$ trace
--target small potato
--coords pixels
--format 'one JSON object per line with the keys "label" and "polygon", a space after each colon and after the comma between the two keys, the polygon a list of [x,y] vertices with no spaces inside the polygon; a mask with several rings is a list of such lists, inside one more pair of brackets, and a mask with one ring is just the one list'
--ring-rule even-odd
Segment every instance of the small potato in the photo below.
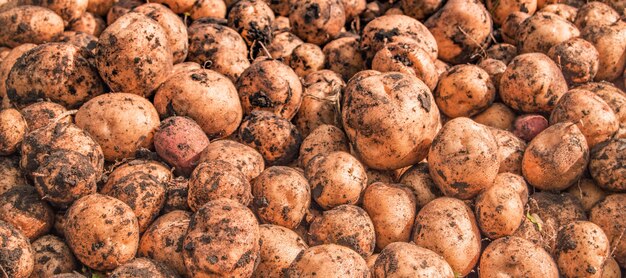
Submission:
{"label": "small potato", "polygon": [[550,112],[554,107],[561,96],[567,92],[568,87],[565,79],[559,67],[546,55],[539,53],[527,53],[515,57],[502,75],[499,88],[499,93],[504,103],[513,109],[528,113],[541,112]]}
{"label": "small potato", "polygon": [[27,122],[18,110],[10,108],[0,110],[0,155],[10,155],[16,152],[28,130]]}
{"label": "small potato", "polygon": [[102,32],[106,27],[106,22],[100,17],[89,12],[85,12],[81,17],[73,20],[69,22],[68,29],[77,32],[81,32],[92,35],[98,38]]}
{"label": "small potato", "polygon": [[110,273],[109,278],[140,278],[144,277],[167,278],[175,278],[180,277],[171,269],[165,265],[146,258],[137,258],[120,266]]}
{"label": "small potato", "polygon": [[402,9],[405,13],[407,15],[419,20],[424,20],[426,19],[440,9],[444,1],[438,0],[421,1],[415,0],[401,0]]}
{"label": "small potato", "polygon": [[399,180],[399,183],[412,189],[415,194],[417,207],[421,208],[431,201],[439,197],[443,196],[443,194],[436,185],[432,179],[426,162],[421,162],[411,167],[402,174]]}
{"label": "small potato", "polygon": [[287,165],[297,158],[302,140],[301,135],[294,125],[287,120],[270,112],[264,111],[252,111],[250,115],[245,118],[240,127],[238,135],[242,143],[257,150],[263,156],[266,165],[270,166],[279,165]]}
{"label": "small potato", "polygon": [[262,223],[274,224],[293,229],[297,227],[305,216],[311,200],[311,190],[308,182],[304,176],[295,169],[283,166],[275,166],[265,169],[252,183],[252,192],[254,199],[252,204]]}
{"label": "small potato", "polygon": [[123,202],[112,197],[98,194],[91,194],[76,201],[67,212],[67,220],[65,228],[66,240],[75,256],[84,264],[93,269],[102,271],[111,270],[133,259],[137,250],[139,241],[139,231],[136,217],[131,208]]}
{"label": "small potato", "polygon": [[482,112],[476,115],[472,119],[477,123],[499,129],[504,130],[512,130],[514,121],[516,117],[515,113],[507,106],[501,103],[497,102],[494,103]]}
{"label": "small potato", "polygon": [[192,211],[196,211],[209,201],[221,198],[227,198],[237,201],[245,206],[249,204],[252,198],[251,187],[246,176],[232,164],[219,160],[208,160],[198,165],[191,175],[189,180],[188,203]]}
{"label": "small potato", "polygon": [[522,238],[513,236],[514,237],[506,237],[498,239],[490,243],[484,251],[481,257],[479,269],[480,269],[480,277],[490,278],[503,277],[534,277],[559,278],[559,272],[556,264],[552,258],[545,250],[529,241]]}
{"label": "small potato", "polygon": [[450,266],[442,256],[428,249],[420,247],[411,243],[400,242],[396,242],[390,244],[382,250],[371,269],[373,277],[381,278],[388,277],[418,277],[422,278],[431,277],[435,277],[450,278],[455,277],[455,274]]}
{"label": "small potato", "polygon": [[428,86],[431,91],[437,86],[438,74],[434,62],[430,59],[429,54],[416,43],[398,42],[394,42],[386,45],[376,53],[372,61],[372,69],[382,72],[402,72],[408,74],[414,75]]}
{"label": "small potato", "polygon": [[519,53],[517,47],[511,44],[505,43],[501,43],[499,44],[495,44],[490,47],[486,50],[486,55],[483,59],[483,61],[487,59],[493,59],[502,61],[506,65],[511,62],[512,59],[516,57]]}
{"label": "small potato", "polygon": [[346,247],[333,244],[326,244],[308,248],[299,254],[291,264],[283,273],[283,277],[300,277],[304,278],[319,277],[370,278],[370,272],[364,259],[356,252]]}
{"label": "small potato", "polygon": [[183,177],[176,177],[166,184],[166,197],[164,205],[161,213],[167,213],[175,210],[179,210],[190,211],[187,199],[188,199],[188,186],[189,180]]}
{"label": "small potato", "polygon": [[[522,177],[509,173],[502,173],[497,176],[493,186],[487,189],[476,198],[475,208],[478,225],[484,235],[491,239],[495,239],[513,235],[525,218],[524,211],[524,207],[528,198],[528,192],[526,183]],[[519,194],[518,189],[522,189],[523,194]]]}
{"label": "small potato", "polygon": [[87,12],[91,13],[98,16],[106,17],[107,13],[116,3],[116,1],[112,0],[90,0],[89,2],[88,0]]}
{"label": "small potato", "polygon": [[0,220],[4,221],[21,230],[28,239],[32,241],[48,233],[52,228],[54,221],[54,212],[47,202],[41,199],[34,187],[26,185],[20,185],[12,188],[0,196]]}
{"label": "small potato", "polygon": [[499,87],[500,80],[503,74],[507,67],[505,63],[502,61],[488,58],[481,61],[478,65],[481,68],[487,72],[493,82],[495,88]]}
{"label": "small potato", "polygon": [[559,100],[550,117],[550,124],[565,122],[571,122],[576,124],[579,129],[583,134],[590,149],[602,142],[604,142],[612,138],[619,128],[619,121],[610,106],[600,97],[592,92],[584,90],[574,89],[567,93]]}
{"label": "small potato", "polygon": [[351,205],[340,205],[330,210],[324,211],[322,215],[315,218],[311,224],[309,230],[309,243],[313,246],[324,244],[335,244],[345,246],[355,251],[364,257],[372,255],[376,246],[375,233],[375,229],[372,221],[364,210],[359,207]]}
{"label": "small potato", "polygon": [[576,184],[572,185],[567,191],[574,197],[578,199],[582,205],[585,211],[589,211],[594,205],[600,201],[605,198],[606,194],[602,189],[597,186],[593,180],[584,178],[579,180]]}
{"label": "small potato", "polygon": [[599,53],[593,45],[587,41],[580,38],[573,38],[555,45],[548,51],[548,56],[562,69],[564,77],[569,84],[580,84],[592,81],[597,73],[599,65]]}
{"label": "small potato", "polygon": [[[162,4],[172,10],[174,13],[179,14],[184,14],[185,12],[189,12],[192,7],[193,6],[195,1],[193,0],[155,0],[157,1],[152,1],[150,2],[158,3]],[[224,6],[223,1],[220,0],[220,1],[224,7],[225,10],[225,4]],[[193,18],[194,20],[197,18]]]}
{"label": "small potato", "polygon": [[141,13],[156,21],[162,28],[166,35],[169,48],[173,56],[173,64],[184,62],[187,55],[188,47],[188,35],[185,23],[173,12],[167,7],[157,3],[147,3],[133,9],[133,12]]}
{"label": "small potato", "polygon": [[526,19],[530,17],[529,13],[521,12],[513,12],[507,16],[502,24],[501,30],[504,43],[513,44],[517,45],[519,38],[520,38],[519,31],[521,25]]}
{"label": "small potato", "polygon": [[620,267],[615,259],[611,256],[608,257],[606,261],[603,268],[602,277],[605,278],[621,278],[622,276]]}
{"label": "small potato", "polygon": [[61,17],[66,25],[70,22],[79,18],[87,11],[88,5],[89,0],[53,0],[49,1],[31,0],[20,0],[20,5],[29,5],[40,6],[51,10]]}
{"label": "small potato", "polygon": [[183,243],[183,257],[190,277],[208,277],[213,275],[239,277],[251,277],[258,258],[260,249],[259,245],[260,233],[258,223],[253,213],[247,208],[234,200],[226,199],[217,199],[206,204],[193,216]]}
{"label": "small potato", "polygon": [[3,258],[0,262],[0,268],[7,277],[24,278],[30,277],[31,274],[34,268],[34,252],[28,239],[20,230],[8,223],[0,220],[0,257]]}
{"label": "small potato", "polygon": [[517,137],[512,133],[507,131],[495,129],[490,129],[496,140],[498,147],[498,158],[500,166],[498,173],[502,173],[509,172],[518,175],[522,175],[522,161],[525,149],[526,149],[527,145],[523,140]]}
{"label": "small potato", "polygon": [[[578,9],[578,8],[568,4],[569,3],[557,3],[553,4],[549,4],[544,6],[539,12],[546,12],[555,14],[562,17],[567,20],[573,23],[575,23],[575,19],[577,15]],[[576,24],[575,24],[578,28],[582,28]]]}
{"label": "small potato", "polygon": [[321,154],[313,157],[305,167],[305,174],[311,185],[312,198],[324,209],[330,209],[337,206],[347,204],[355,205],[358,201],[367,186],[367,176],[366,171],[362,164],[354,157],[348,153],[341,151],[336,151],[325,154]]}
{"label": "small potato", "polygon": [[603,269],[605,262],[610,255],[610,243],[607,237],[600,227],[592,222],[584,221],[576,221],[570,223],[562,228],[558,233],[556,241],[556,253],[555,258],[561,274],[565,277],[603,277]]}
{"label": "small potato", "polygon": [[526,114],[520,116],[516,118],[514,123],[512,132],[518,137],[528,142],[529,142],[544,130],[549,127],[549,123],[547,119],[541,115],[533,114]]}
{"label": "small potato", "polygon": [[499,1],[489,0],[485,2],[487,10],[491,13],[494,24],[502,25],[506,19],[511,13],[520,11],[533,15],[537,9],[537,0],[501,0]]}
{"label": "small potato", "polygon": [[294,48],[290,56],[286,57],[285,63],[289,65],[294,70],[297,75],[301,77],[313,72],[323,69],[325,64],[325,56],[321,48],[315,44],[307,43],[303,43]]}
{"label": "small potato", "polygon": [[552,251],[547,241],[542,233],[544,223],[536,213],[530,214],[530,211],[523,220],[517,231],[512,235],[515,237],[519,237],[529,241],[536,245],[541,247],[546,251]]}
{"label": "small potato", "polygon": [[287,269],[300,253],[309,248],[304,240],[293,231],[280,226],[268,224],[259,225],[260,233],[260,253],[259,255],[260,261],[253,274],[252,277],[256,278],[275,277],[280,277],[285,269]]}
{"label": "small potato", "polygon": [[175,168],[176,173],[188,176],[196,166],[202,152],[209,144],[209,139],[199,125],[195,121],[185,117],[176,116],[165,119],[161,124],[154,136],[154,141],[155,149],[158,155]]}
{"label": "small potato", "polygon": [[582,38],[592,43],[599,53],[599,66],[598,71],[594,79],[596,81],[609,80],[613,80],[619,77],[623,72],[624,68],[626,65],[626,56],[623,55],[622,49],[626,48],[626,24],[620,20],[611,25],[596,25],[588,26],[582,30],[581,35]]}
{"label": "small potato", "polygon": [[589,171],[599,187],[611,191],[623,192],[626,191],[626,169],[623,163],[626,156],[625,147],[626,149],[626,139],[614,139],[599,145],[592,150],[589,166]]}
{"label": "small potato", "polygon": [[[300,38],[294,34],[289,32],[282,32],[275,35],[269,45],[267,45],[267,49],[272,58],[277,59],[285,59],[290,56],[295,48],[300,45],[304,43]],[[264,55],[263,52],[258,55]]]}
{"label": "small potato", "polygon": [[40,99],[46,99],[63,105],[69,108],[76,108],[92,98],[106,92],[106,88],[96,69],[89,60],[91,54],[85,49],[69,43],[46,43],[38,46],[24,53],[15,63],[7,77],[6,84],[7,94],[12,103],[20,107],[33,103]]}
{"label": "small potato", "polygon": [[316,155],[322,155],[337,151],[349,152],[350,148],[348,140],[344,132],[338,127],[331,125],[321,125],[312,131],[303,141],[300,148],[299,158],[301,167],[305,167]]}
{"label": "small potato", "polygon": [[19,167],[19,157],[0,157],[0,177],[3,177],[0,180],[0,196],[12,188],[21,185],[26,185],[27,183]]}
{"label": "small potato", "polygon": [[242,73],[236,84],[237,90],[245,116],[249,114],[253,111],[268,111],[273,113],[288,120],[292,119],[295,115],[302,102],[303,89],[298,77],[294,71],[286,65],[276,60],[269,59],[253,63],[251,66]]}
{"label": "small potato", "polygon": [[[272,34],[276,34],[282,32],[289,32],[291,29],[291,24],[288,17],[282,16],[278,16],[278,14],[272,24]],[[270,2],[270,6],[271,8],[271,4]]]}
{"label": "small potato", "polygon": [[274,13],[265,1],[257,0],[243,0],[239,1],[236,1],[230,8],[228,16],[228,26],[239,32],[250,47],[257,47],[256,43],[268,44],[271,40],[272,36],[272,29],[271,27],[275,17]]}
{"label": "small potato", "polygon": [[348,80],[356,73],[366,68],[364,59],[361,55],[359,45],[359,37],[342,37],[329,42],[323,47],[323,51],[326,61],[325,67],[340,74],[344,80]]}
{"label": "small potato", "polygon": [[0,12],[0,26],[4,26],[0,31],[0,45],[4,45],[13,48],[26,43],[40,44],[52,41],[54,37],[63,32],[64,26],[63,18],[51,10],[43,7],[24,5]]}
{"label": "small potato", "polygon": [[538,228],[544,241],[540,243],[549,253],[554,254],[557,234],[560,228],[574,221],[581,220],[586,220],[585,212],[578,200],[567,193],[556,194],[545,192],[533,193],[529,198],[528,205],[529,210],[526,214],[532,216],[531,222],[535,222],[534,226]]}
{"label": "small potato", "polygon": [[478,66],[472,65],[458,65],[451,68],[441,76],[434,94],[435,100],[442,113],[451,118],[462,117],[471,117],[481,112],[490,106],[494,102],[496,91],[493,81],[487,72]]}
{"label": "small potato", "polygon": [[304,93],[300,107],[293,121],[304,137],[308,136],[316,127],[326,124],[341,127],[341,111],[339,102],[341,101],[341,92],[346,85],[337,74],[332,73],[333,79],[324,76],[320,78],[327,80],[315,82],[311,84],[306,84],[307,77],[312,78],[312,74],[323,72],[330,72],[327,70],[323,70],[307,75],[304,80],[305,84]]}
{"label": "small potato", "polygon": [[613,194],[606,197],[606,198],[598,203],[591,209],[590,216],[590,221],[601,227],[611,244],[611,253],[612,255],[622,268],[626,267],[626,241],[622,240],[623,235],[626,228],[626,194]]}
{"label": "small potato", "polygon": [[[181,12],[177,12],[180,14],[188,10],[190,16],[193,20],[197,20],[201,18],[209,17],[214,18],[218,18],[222,19],[226,18],[227,9],[226,5],[223,0],[185,0],[183,1],[177,0],[177,2],[182,3],[189,3],[194,2],[190,9],[187,9]],[[162,0],[163,2],[172,0]]]}
{"label": "small potato", "polygon": [[238,142],[229,140],[219,140],[211,143],[203,152],[199,161],[200,163],[212,160],[221,160],[230,163],[242,172],[247,178],[250,181],[257,177],[265,168],[265,164],[262,155],[254,149]]}
{"label": "small potato", "polygon": [[342,3],[345,11],[346,21],[347,22],[353,21],[357,19],[362,12],[366,9],[367,1],[365,0],[341,0]]}
{"label": "small potato", "polygon": [[[95,49],[97,45],[98,38],[92,35],[86,33],[70,31],[66,31],[61,34],[55,38],[55,42],[61,42],[68,43],[88,51],[88,52],[95,55]],[[87,58],[91,58],[91,56],[87,56]]]}
{"label": "small potato", "polygon": [[391,171],[385,171],[372,169],[368,168],[369,169],[366,169],[367,176],[368,186],[372,184],[377,182],[390,183],[394,183],[396,179],[395,178],[394,173]]}
{"label": "small potato", "polygon": [[163,264],[169,267],[182,275],[186,274],[186,268],[183,259],[183,242],[191,217],[191,213],[179,210],[176,210],[163,215],[155,220],[145,232],[142,236],[139,244],[138,253],[139,256],[146,257]]}
{"label": "small potato", "polygon": [[84,278],[86,277],[82,275],[75,272],[71,273],[69,273],[57,274],[49,277],[54,278]]}
{"label": "small potato", "polygon": [[[50,124],[59,117],[64,114],[68,111],[66,108],[59,104],[52,102],[44,101],[40,102],[34,103],[23,108],[21,112],[28,126],[29,130],[35,130],[46,126]],[[70,115],[66,115],[68,116],[58,119],[60,123],[71,123],[72,119]]]}
{"label": "small potato", "polygon": [[615,10],[608,5],[602,2],[596,1],[592,1],[594,2],[589,2],[579,8],[574,21],[573,21],[576,26],[581,30],[589,26],[611,25],[619,20],[620,20],[620,14]]}
{"label": "small potato", "polygon": [[434,181],[445,195],[463,199],[470,199],[476,196],[483,190],[491,186],[499,170],[498,147],[496,139],[486,126],[475,123],[471,119],[460,117],[447,122],[435,138],[428,154],[429,170]]}
{"label": "small potato", "polygon": [[343,4],[341,0],[308,0],[304,1],[293,1],[289,16],[292,26],[294,34],[306,41],[313,44],[322,45],[336,37],[340,32],[346,21],[346,15]]}
{"label": "small potato", "polygon": [[111,93],[109,94],[101,95],[84,104],[78,111],[75,117],[76,124],[87,131],[101,146],[104,154],[105,160],[110,161],[126,158],[134,157],[136,152],[141,148],[151,148],[153,144],[153,136],[159,126],[159,119],[157,111],[151,103],[144,98],[137,95],[126,93]]}
{"label": "small potato", "polygon": [[[117,19],[130,12],[134,8],[144,4],[144,2],[137,0],[118,0],[117,2],[113,1],[112,5],[106,14],[106,18],[107,25],[112,25]],[[103,0],[106,1],[111,1],[109,0]],[[94,0],[99,1],[101,0]]]}
{"label": "small potato", "polygon": [[141,13],[128,13],[117,20],[103,31],[99,38],[95,62],[101,76],[112,91],[130,93],[147,97],[151,96],[153,92],[166,78],[173,65],[172,51],[178,51],[170,49],[168,33],[158,22]]}
{"label": "small potato", "polygon": [[363,194],[363,208],[369,215],[374,225],[376,237],[376,247],[382,249],[393,242],[401,241],[408,242],[411,236],[411,232],[415,218],[417,205],[414,193],[408,188],[399,184],[392,184],[377,182],[368,186]]}
{"label": "small potato", "polygon": [[570,122],[564,122],[555,124],[549,127],[542,132],[529,143],[524,153],[522,161],[522,172],[528,183],[537,188],[543,190],[551,190],[556,191],[565,189],[581,177],[589,161],[589,149],[582,133],[576,125]]}
{"label": "small potato", "polygon": [[[10,50],[10,51],[0,62],[0,107],[8,108],[11,107],[10,100],[7,95],[6,81],[9,74],[13,66],[18,59],[25,53],[36,46],[35,44],[25,43],[27,44],[22,44]],[[30,129],[33,130],[33,128]]]}
{"label": "small potato", "polygon": [[547,54],[550,48],[567,40],[580,36],[580,32],[574,24],[559,16],[553,13],[539,12],[526,19],[519,27],[518,34],[518,40],[517,44],[518,48],[521,53],[531,53],[538,52]]}
{"label": "small potato", "polygon": [[33,272],[30,277],[33,278],[46,278],[56,274],[72,272],[78,268],[78,265],[75,258],[70,249],[62,239],[52,235],[47,235],[40,238],[32,243],[33,254],[35,263]]}
{"label": "small potato", "polygon": [[477,226],[473,211],[462,201],[457,199],[446,197],[441,197],[430,202],[419,211],[415,220],[414,232],[411,240],[421,247],[429,249],[442,256],[450,265],[455,272],[463,276],[467,275],[474,267],[478,261],[480,255],[481,245],[481,241],[480,232]]}

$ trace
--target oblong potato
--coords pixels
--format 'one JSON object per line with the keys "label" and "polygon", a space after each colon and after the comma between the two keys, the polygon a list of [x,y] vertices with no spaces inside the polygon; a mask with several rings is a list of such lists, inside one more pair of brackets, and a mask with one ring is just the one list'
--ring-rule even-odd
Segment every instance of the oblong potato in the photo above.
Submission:
{"label": "oblong potato", "polygon": [[322,245],[311,247],[301,252],[291,264],[283,273],[284,277],[336,277],[353,278],[370,277],[370,272],[364,259],[356,252],[346,247],[333,244]]}
{"label": "oblong potato", "polygon": [[310,224],[309,233],[309,242],[312,246],[324,244],[335,244],[345,246],[355,251],[364,257],[371,256],[376,245],[374,225],[366,212],[359,207],[351,205],[340,205],[330,210],[324,211],[321,216],[315,217],[314,221]]}
{"label": "oblong potato", "polygon": [[602,277],[603,269],[605,262],[610,256],[610,242],[605,234],[599,226],[591,222],[585,221],[575,221],[561,228],[557,236],[556,243],[555,258],[560,271],[566,277]]}
{"label": "oblong potato", "polygon": [[140,240],[139,246],[137,251],[139,256],[147,257],[155,261],[166,265],[176,271],[181,275],[185,275],[187,271],[183,259],[182,248],[184,238],[188,228],[191,217],[191,212],[176,210],[163,215],[155,220],[148,228],[142,236]]}
{"label": "oblong potato", "polygon": [[52,41],[54,37],[63,32],[64,26],[63,18],[51,10],[43,7],[26,5],[17,7],[4,11],[0,12],[0,26],[4,26],[0,31],[0,45],[5,45],[13,48],[25,43],[29,43],[40,44]]}
{"label": "oblong potato", "polygon": [[374,264],[371,268],[372,276],[377,278],[392,277],[416,277],[420,278],[433,277],[450,278],[455,277],[455,274],[450,266],[442,256],[430,250],[411,243],[399,242],[393,242],[383,249],[376,259]]}
{"label": "oblong potato", "polygon": [[252,277],[256,278],[275,277],[280,277],[285,269],[294,261],[299,254],[308,248],[307,244],[304,241],[298,234],[291,230],[277,225],[264,224],[259,226],[260,234],[260,253],[259,255],[260,261],[253,274]]}
{"label": "oblong potato", "polygon": [[503,277],[534,277],[555,278],[559,278],[559,272],[556,264],[552,258],[545,250],[529,241],[519,237],[505,237],[496,240],[490,243],[482,254],[480,262],[480,277],[490,278]]}

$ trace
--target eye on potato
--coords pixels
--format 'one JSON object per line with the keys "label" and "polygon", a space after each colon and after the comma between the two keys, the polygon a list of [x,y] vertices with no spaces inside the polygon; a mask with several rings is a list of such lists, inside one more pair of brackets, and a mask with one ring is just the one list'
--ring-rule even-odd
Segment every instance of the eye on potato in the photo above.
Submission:
{"label": "eye on potato", "polygon": [[19,229],[6,222],[0,220],[0,257],[4,258],[0,262],[0,266],[4,272],[8,277],[23,278],[31,277],[30,276],[34,269],[34,252],[28,239]]}
{"label": "eye on potato", "polygon": [[63,32],[64,26],[63,18],[50,9],[37,6],[25,5],[16,7],[0,12],[0,26],[4,26],[0,31],[0,45],[4,45],[13,48],[26,43],[40,44],[51,41],[56,36]]}
{"label": "eye on potato", "polygon": [[186,117],[175,116],[163,120],[159,128],[154,135],[154,141],[155,149],[158,155],[175,168],[176,173],[188,176],[196,166],[202,152],[209,144],[209,139],[199,125],[191,119]]}
{"label": "eye on potato", "polygon": [[453,278],[455,274],[450,266],[441,255],[427,249],[411,243],[399,242],[393,242],[383,249],[376,259],[374,264],[371,268],[373,278],[374,277],[432,277],[430,276]]}
{"label": "eye on potato", "polygon": [[31,243],[34,257],[34,269],[31,275],[32,278],[44,278],[63,273],[71,272],[77,269],[78,265],[75,258],[70,249],[62,239],[52,235],[46,235]]}
{"label": "eye on potato", "polygon": [[51,229],[54,222],[54,212],[47,202],[41,199],[34,187],[27,185],[20,185],[12,188],[0,195],[0,220],[4,221],[21,230],[29,240],[34,241],[38,238],[48,233]]}
{"label": "eye on potato", "polygon": [[309,242],[311,246],[326,244],[335,244],[345,246],[355,251],[364,257],[370,256],[374,251],[376,244],[374,226],[368,215],[362,208],[351,205],[340,205],[330,210],[324,211],[322,215],[315,218],[310,225],[309,232]]}
{"label": "eye on potato", "polygon": [[302,140],[302,136],[295,126],[289,121],[270,112],[264,111],[254,111],[244,119],[239,129],[238,135],[242,143],[253,148],[260,153],[263,157],[267,166],[286,165],[293,161],[297,158]]}
{"label": "eye on potato", "polygon": [[538,277],[555,278],[559,277],[559,272],[556,264],[552,258],[545,250],[529,241],[522,238],[513,236],[501,238],[491,242],[483,252],[480,262],[480,277],[503,277],[501,276],[516,277],[522,276],[531,277]]}
{"label": "eye on potato", "polygon": [[343,4],[341,0],[307,0],[305,1],[294,1],[289,14],[289,18],[292,25],[293,32],[299,37],[310,43],[322,45],[337,36],[340,32],[346,21],[346,15]]}
{"label": "eye on potato", "polygon": [[268,224],[259,225],[260,235],[260,253],[259,255],[260,261],[254,272],[252,277],[258,278],[267,277],[280,277],[285,269],[287,269],[300,253],[308,248],[304,240],[293,231],[280,226]]}
{"label": "eye on potato", "polygon": [[301,252],[284,272],[284,277],[340,277],[353,278],[370,277],[370,272],[364,259],[356,252],[346,247],[333,244],[322,245],[311,247]]}

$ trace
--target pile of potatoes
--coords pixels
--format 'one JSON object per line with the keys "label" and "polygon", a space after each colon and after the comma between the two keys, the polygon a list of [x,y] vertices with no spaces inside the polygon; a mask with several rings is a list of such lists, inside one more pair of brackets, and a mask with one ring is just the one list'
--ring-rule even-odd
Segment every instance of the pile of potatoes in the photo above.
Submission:
{"label": "pile of potatoes", "polygon": [[517,277],[540,278],[579,277],[616,278],[626,276],[626,19],[625,1],[457,0],[0,0],[0,278],[50,277],[54,278],[297,277],[379,278],[388,277]]}

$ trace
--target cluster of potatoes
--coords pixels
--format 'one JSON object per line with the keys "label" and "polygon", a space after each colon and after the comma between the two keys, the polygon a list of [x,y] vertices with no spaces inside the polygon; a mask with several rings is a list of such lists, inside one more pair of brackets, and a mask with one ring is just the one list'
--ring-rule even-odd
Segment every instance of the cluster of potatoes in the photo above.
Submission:
{"label": "cluster of potatoes", "polygon": [[626,42],[625,1],[533,0],[152,0],[0,0],[0,278],[152,277],[499,277],[557,278],[562,277],[619,278],[626,272]]}

